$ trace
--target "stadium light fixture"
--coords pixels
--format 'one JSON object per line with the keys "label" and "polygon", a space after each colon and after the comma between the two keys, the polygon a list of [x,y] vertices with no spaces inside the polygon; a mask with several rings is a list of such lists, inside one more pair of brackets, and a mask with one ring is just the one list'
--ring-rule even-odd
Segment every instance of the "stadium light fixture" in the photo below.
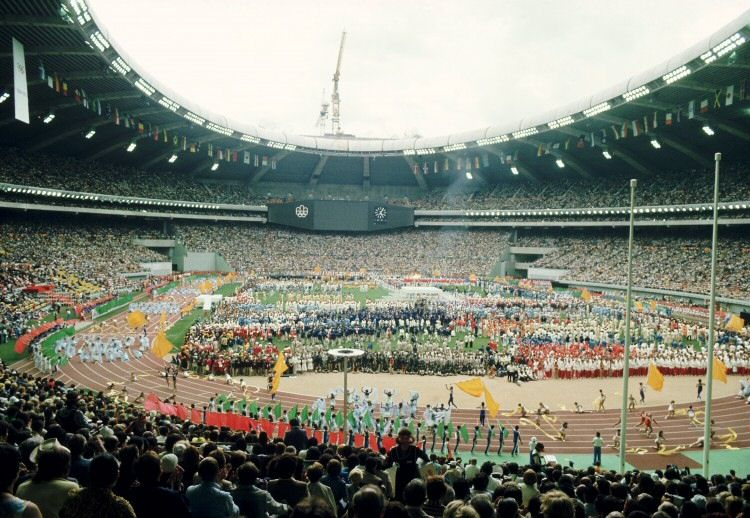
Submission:
{"label": "stadium light fixture", "polygon": [[519,173],[519,171],[517,167],[513,166],[510,169],[512,174],[514,175],[518,175]]}
{"label": "stadium light fixture", "polygon": [[702,128],[702,130],[705,134],[709,136],[713,136],[715,133],[713,129],[708,125],[704,125]]}
{"label": "stadium light fixture", "polygon": [[96,134],[96,130],[92,128],[85,134],[84,138],[86,139],[90,139]]}
{"label": "stadium light fixture", "polygon": [[126,151],[130,153],[130,152],[134,151],[137,145],[135,141],[131,141],[133,142],[130,142],[126,149]]}
{"label": "stadium light fixture", "polygon": [[561,169],[565,167],[563,160],[558,158],[555,162],[559,169],[560,167]]}
{"label": "stadium light fixture", "polygon": [[211,167],[211,171],[216,171],[219,167],[219,163],[215,161]]}
{"label": "stadium light fixture", "polygon": [[474,179],[473,178],[473,176],[471,172],[467,171],[465,174],[467,179],[470,180]]}
{"label": "stadium light fixture", "polygon": [[178,156],[176,154],[172,154],[168,160],[169,163],[173,163],[177,160]]}
{"label": "stadium light fixture", "polygon": [[55,115],[54,112],[49,112],[45,117],[43,120],[44,125],[45,124],[48,124],[53,120],[55,119]]}
{"label": "stadium light fixture", "polygon": [[3,92],[1,96],[0,94],[0,103],[2,103],[6,101],[10,96],[11,95],[7,92]]}
{"label": "stadium light fixture", "polygon": [[654,149],[659,149],[661,148],[661,144],[659,142],[656,138],[654,138],[650,140],[650,143]]}
{"label": "stadium light fixture", "polygon": [[605,159],[609,160],[612,159],[612,155],[606,150],[605,149],[602,153]]}

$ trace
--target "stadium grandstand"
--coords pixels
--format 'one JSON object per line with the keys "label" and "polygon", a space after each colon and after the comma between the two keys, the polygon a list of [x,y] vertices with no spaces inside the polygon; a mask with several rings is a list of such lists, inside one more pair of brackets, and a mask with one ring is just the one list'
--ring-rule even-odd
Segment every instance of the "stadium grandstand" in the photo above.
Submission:
{"label": "stadium grandstand", "polygon": [[341,38],[332,99],[333,132],[311,136],[279,131],[213,113],[137,65],[87,0],[3,0],[0,4],[0,478],[0,517],[164,516],[331,517],[736,518],[750,508],[750,94],[750,10],[665,62],[557,110],[463,132],[429,137],[359,138],[339,131],[337,82],[347,33]]}

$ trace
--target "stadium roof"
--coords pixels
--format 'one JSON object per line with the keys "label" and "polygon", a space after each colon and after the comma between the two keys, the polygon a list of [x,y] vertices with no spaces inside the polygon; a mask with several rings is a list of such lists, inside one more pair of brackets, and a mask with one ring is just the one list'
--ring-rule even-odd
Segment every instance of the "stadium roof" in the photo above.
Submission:
{"label": "stadium roof", "polygon": [[[728,159],[745,159],[750,135],[747,78],[750,70],[749,11],[708,38],[662,64],[578,102],[546,114],[463,133],[425,139],[364,139],[314,137],[274,133],[201,110],[131,67],[126,50],[116,47],[83,0],[6,0],[0,4],[0,87],[12,94],[11,37],[25,44],[32,122],[29,126],[13,120],[13,102],[0,103],[0,144],[20,147],[30,152],[64,153],[88,160],[112,161],[146,169],[176,169],[188,173],[207,174],[213,164],[220,163],[219,173],[256,183],[260,181],[320,184],[446,186],[470,177],[492,184],[515,175],[537,179],[560,178],[559,164],[581,177],[614,173],[646,175],[662,169],[708,167],[714,151],[723,151]],[[41,122],[52,110],[57,117],[48,124]],[[131,154],[124,149],[133,142],[138,148]]]}

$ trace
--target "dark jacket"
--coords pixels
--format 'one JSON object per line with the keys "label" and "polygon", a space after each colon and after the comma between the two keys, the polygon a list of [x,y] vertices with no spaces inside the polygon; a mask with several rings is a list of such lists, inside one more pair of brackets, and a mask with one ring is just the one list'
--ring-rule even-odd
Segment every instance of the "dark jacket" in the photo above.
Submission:
{"label": "dark jacket", "polygon": [[278,502],[285,503],[291,507],[295,506],[302,500],[309,495],[307,484],[293,479],[277,479],[269,482],[267,488],[272,497]]}
{"label": "dark jacket", "polygon": [[308,439],[305,431],[300,428],[296,426],[287,431],[284,437],[284,443],[288,446],[294,446],[298,452],[306,449],[307,447]]}

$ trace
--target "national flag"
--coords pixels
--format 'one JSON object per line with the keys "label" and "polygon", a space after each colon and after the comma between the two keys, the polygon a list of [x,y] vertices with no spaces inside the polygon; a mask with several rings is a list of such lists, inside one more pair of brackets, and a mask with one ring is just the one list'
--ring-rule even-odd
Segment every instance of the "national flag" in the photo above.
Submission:
{"label": "national flag", "polygon": [[268,156],[264,155],[262,157],[262,166],[267,166],[268,164]]}
{"label": "national flag", "polygon": [[713,379],[720,381],[726,384],[728,380],[727,377],[727,367],[719,358],[715,357],[713,359]]}
{"label": "national flag", "polygon": [[47,85],[50,89],[54,89],[54,78],[51,76],[47,76]]}
{"label": "national flag", "polygon": [[648,133],[649,127],[649,125],[648,116],[644,116],[643,119],[643,129],[644,133]]}
{"label": "national flag", "polygon": [[[234,162],[238,162],[239,158],[238,154],[238,150],[237,152],[236,150],[232,152],[232,161]],[[274,166],[273,168],[275,168]],[[273,163],[272,164],[273,166]]]}
{"label": "national flag", "polygon": [[632,120],[631,123],[632,128],[633,136],[638,136],[639,134],[639,125],[637,121],[636,120]]}
{"label": "national flag", "polygon": [[480,161],[479,156],[475,156],[474,159],[474,167],[478,169],[480,166]]}
{"label": "national flag", "polygon": [[272,394],[275,394],[278,390],[280,382],[281,376],[288,368],[283,352],[279,351],[277,361],[274,367],[274,375],[272,383]]}
{"label": "national flag", "polygon": [[688,103],[688,119],[693,119],[695,115],[695,102],[696,101],[692,100]]}
{"label": "national flag", "polygon": [[717,89],[716,91],[715,89],[714,109],[717,109],[721,107],[720,101],[721,99],[721,89]]}
{"label": "national flag", "polygon": [[665,123],[667,126],[671,126],[673,123],[673,114],[670,112],[669,111],[666,115],[665,119]]}
{"label": "national flag", "polygon": [[628,128],[629,126],[627,122],[624,122],[622,126],[621,133],[622,138],[627,138],[628,134]]}
{"label": "national flag", "polygon": [[733,104],[734,98],[734,85],[730,85],[726,87],[725,100],[725,106],[729,106]]}
{"label": "national flag", "polygon": [[142,121],[139,120],[137,124],[137,130],[139,134],[143,134],[145,130],[145,127]]}
{"label": "national flag", "polygon": [[700,113],[705,113],[709,111],[709,103],[708,99],[702,99],[700,103]]}
{"label": "national flag", "polygon": [[268,406],[264,406],[262,411],[262,415],[263,419],[269,419],[270,417],[270,407]]}
{"label": "national flag", "polygon": [[615,125],[612,125],[611,128],[613,132],[616,141],[620,139],[620,133]]}
{"label": "national flag", "polygon": [[259,167],[259,155],[255,154],[254,157],[254,167]]}
{"label": "national flag", "polygon": [[243,160],[244,164],[249,165],[250,163],[250,156],[251,156],[249,152],[245,151],[243,154]]}
{"label": "national flag", "polygon": [[647,380],[647,384],[652,388],[657,391],[662,391],[664,384],[664,377],[654,362],[651,362],[648,369]]}

